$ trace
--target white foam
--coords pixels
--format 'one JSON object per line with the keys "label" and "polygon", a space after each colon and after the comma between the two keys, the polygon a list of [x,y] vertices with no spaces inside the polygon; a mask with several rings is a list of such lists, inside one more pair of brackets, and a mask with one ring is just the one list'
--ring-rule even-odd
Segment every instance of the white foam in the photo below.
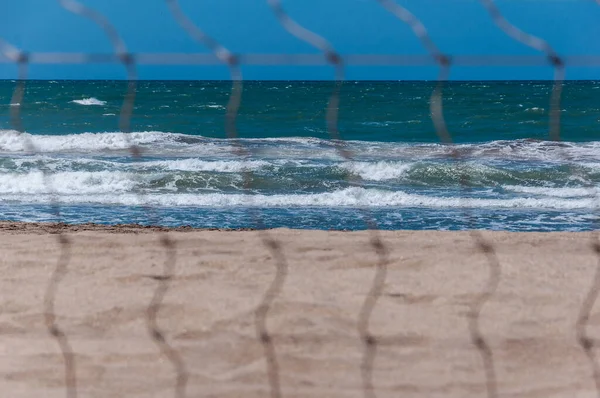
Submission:
{"label": "white foam", "polygon": [[154,131],[130,133],[126,134],[122,133],[88,133],[65,135],[34,135],[26,133],[19,133],[13,130],[0,130],[0,151],[13,152],[20,152],[25,151],[27,142],[31,142],[38,151],[43,152],[79,151],[88,152],[107,150],[113,150],[128,149],[131,145],[154,144],[165,143],[165,141],[173,141],[172,135],[168,133],[156,132]]}
{"label": "white foam", "polygon": [[225,107],[221,105],[215,104],[206,104],[201,106],[202,108],[217,109],[225,109]]}
{"label": "white foam", "polygon": [[388,126],[388,123],[386,122],[378,122],[368,121],[370,122],[365,122],[361,123],[362,125],[371,126],[377,126],[382,127]]}
{"label": "white foam", "polygon": [[480,156],[492,158],[505,159],[529,160],[533,161],[537,160],[555,162],[565,163],[567,159],[580,162],[581,161],[600,160],[600,141],[582,143],[538,141],[528,140],[504,140],[502,141],[494,141],[481,144],[467,144],[459,145],[458,148],[470,151],[472,156]]}
{"label": "white foam", "polygon": [[375,163],[365,162],[349,162],[341,165],[341,167],[351,172],[359,175],[364,180],[380,181],[396,179],[402,176],[406,171],[410,169],[411,165],[406,163],[389,161],[380,161]]}
{"label": "white foam", "polygon": [[[368,158],[372,161],[396,161],[400,159],[406,163],[430,159],[448,158],[455,149],[470,158],[478,158],[478,162],[515,160],[557,162],[564,163],[567,158],[578,164],[600,163],[600,141],[582,143],[556,142],[524,140],[507,140],[474,144],[461,144],[454,146],[435,144],[417,144],[353,141],[346,141],[345,146],[351,153],[359,158]],[[157,131],[145,131],[130,133],[112,132],[57,135],[20,134],[13,130],[0,130],[0,151],[9,152],[25,152],[25,141],[31,141],[36,149],[41,152],[81,152],[86,153],[116,150],[126,150],[133,144],[143,147],[144,153],[157,153],[165,155],[173,153],[189,156],[224,154],[232,154],[233,148],[230,140]],[[263,156],[280,159],[287,158],[325,160],[343,160],[334,142],[311,137],[290,137],[286,138],[254,138],[242,140]]]}
{"label": "white foam", "polygon": [[[593,198],[579,199],[547,198],[543,199],[531,198],[497,199],[486,199],[480,198],[467,200],[459,197],[431,197],[406,193],[401,191],[386,191],[353,187],[326,193],[310,194],[269,195],[227,194],[216,193],[196,194],[149,194],[142,196],[131,193],[123,192],[123,182],[119,177],[112,183],[93,184],[91,180],[85,180],[84,184],[91,192],[80,191],[79,184],[66,181],[56,188],[61,189],[67,194],[54,197],[47,194],[42,194],[43,190],[28,188],[28,183],[21,178],[21,183],[12,178],[12,189],[16,194],[0,192],[0,200],[30,203],[50,203],[54,200],[67,204],[95,204],[138,205],[145,204],[159,206],[236,207],[240,206],[261,207],[357,207],[365,206],[378,207],[459,208],[464,207],[481,208],[559,209],[570,210],[592,208],[596,202]],[[39,176],[36,181],[37,186],[41,181]]]}
{"label": "white foam", "polygon": [[8,173],[4,174],[0,174],[0,194],[23,194],[34,195],[45,194],[74,195],[78,196],[88,194],[104,194],[131,191],[137,184],[131,174],[122,172],[100,171],[102,172],[85,172],[79,171],[61,172],[49,174],[46,178],[41,171],[34,171],[24,174]]}
{"label": "white foam", "polygon": [[91,105],[101,106],[106,104],[106,101],[103,101],[98,99],[94,97],[89,97],[91,98],[87,98],[79,100],[74,100],[70,102],[88,106]]}
{"label": "white foam", "polygon": [[138,166],[143,168],[152,167],[159,167],[166,170],[181,171],[198,171],[221,172],[233,173],[252,170],[257,170],[264,167],[272,165],[272,164],[266,161],[258,160],[219,160],[211,161],[192,158],[182,159],[159,161],[150,161],[142,163]]}
{"label": "white foam", "polygon": [[545,112],[545,110],[544,108],[536,107],[531,107],[533,108],[529,108],[525,109],[525,112],[532,113],[538,113],[540,114]]}
{"label": "white foam", "polygon": [[600,161],[599,163],[595,162],[577,162],[577,166],[583,167],[594,170],[595,171],[600,170]]}
{"label": "white foam", "polygon": [[[330,144],[330,141],[318,138],[312,137],[270,137],[268,138],[250,138],[244,140],[251,142],[273,142],[292,143],[312,146],[317,145],[326,145]],[[353,141],[345,141],[348,143]]]}
{"label": "white foam", "polygon": [[562,198],[583,197],[594,197],[597,193],[596,188],[592,188],[570,187],[566,188],[548,187],[539,187],[517,186],[505,186],[502,188],[515,192],[537,195]]}

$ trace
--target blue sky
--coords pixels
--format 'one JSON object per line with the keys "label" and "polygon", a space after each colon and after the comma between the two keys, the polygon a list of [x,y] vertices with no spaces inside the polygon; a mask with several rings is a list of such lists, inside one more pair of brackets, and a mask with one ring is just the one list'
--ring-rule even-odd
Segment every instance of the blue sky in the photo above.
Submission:
{"label": "blue sky", "polygon": [[[409,28],[386,11],[374,0],[282,0],[286,11],[301,24],[325,37],[343,54],[422,54],[426,53]],[[279,24],[265,0],[180,0],[182,8],[198,26],[234,52],[249,53],[316,53],[315,49],[288,34]],[[86,19],[67,12],[55,0],[5,0],[0,19],[0,37],[27,51],[44,52],[109,52],[113,49],[101,30]],[[533,50],[512,40],[496,27],[478,0],[395,0],[409,9],[423,22],[442,51],[449,54],[516,55],[538,54]],[[593,0],[496,0],[497,4],[508,20],[524,30],[544,38],[562,55],[600,55],[600,6]],[[80,0],[85,4],[103,13],[116,26],[131,52],[207,52],[204,48],[187,36],[172,18],[164,0]],[[31,65],[30,77],[42,79],[125,79],[124,68],[119,65]],[[453,67],[451,79],[549,79],[553,76],[551,67],[513,67]],[[347,79],[431,80],[437,77],[436,67],[355,66],[347,68]],[[139,66],[139,74],[141,79],[228,79],[228,69],[223,66]],[[332,79],[332,68],[316,66],[247,66],[242,69],[246,79]],[[567,68],[567,79],[600,79],[600,68],[587,67]],[[14,65],[0,63],[0,78],[13,78],[17,75]]]}

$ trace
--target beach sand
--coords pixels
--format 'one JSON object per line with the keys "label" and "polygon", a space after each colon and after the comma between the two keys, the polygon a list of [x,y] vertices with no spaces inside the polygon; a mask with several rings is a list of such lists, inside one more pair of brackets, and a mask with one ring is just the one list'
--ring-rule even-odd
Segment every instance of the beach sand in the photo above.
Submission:
{"label": "beach sand", "polygon": [[[264,346],[257,337],[255,311],[275,277],[277,257],[262,242],[259,231],[195,231],[185,227],[173,232],[160,228],[81,226],[60,228],[68,238],[71,256],[56,287],[56,323],[73,350],[77,387],[80,397],[169,397],[175,395],[176,375],[173,365],[148,333],[146,311],[158,286],[167,286],[161,279],[166,258],[174,258],[174,274],[157,315],[156,322],[188,371],[187,397],[268,397],[271,393]],[[481,353],[472,342],[468,324],[471,306],[485,289],[491,272],[489,257],[477,248],[469,232],[397,231],[379,233],[390,254],[381,296],[374,306],[368,328],[378,344],[372,367],[373,397],[487,397],[486,376]],[[587,233],[527,233],[483,232],[483,236],[493,242],[500,264],[500,285],[481,311],[480,330],[491,350],[499,397],[597,397],[590,361],[577,342],[575,326],[580,308],[593,281],[598,261]],[[310,231],[277,229],[268,232],[278,242],[289,269],[266,319],[278,368],[282,397],[367,397],[363,387],[365,349],[357,328],[359,313],[376,275],[378,258],[369,242],[369,232]],[[0,222],[2,265],[0,315],[0,390],[5,397],[65,397],[65,363],[56,339],[47,332],[44,315],[44,294],[60,257],[60,244],[50,225]],[[591,337],[600,335],[600,314],[595,307],[588,328]],[[174,243],[170,252],[160,242],[166,233]]]}

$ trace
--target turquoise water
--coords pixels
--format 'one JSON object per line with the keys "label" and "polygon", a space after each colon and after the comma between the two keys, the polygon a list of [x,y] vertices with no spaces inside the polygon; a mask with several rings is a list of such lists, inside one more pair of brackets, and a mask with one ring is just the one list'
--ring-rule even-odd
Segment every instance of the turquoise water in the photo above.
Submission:
{"label": "turquoise water", "polygon": [[[229,82],[139,82],[129,138],[118,132],[119,113],[126,87],[124,82],[88,81],[29,81],[20,107],[25,134],[17,135],[10,122],[10,100],[15,82],[0,80],[0,134],[0,219],[31,221],[57,220],[52,203],[60,207],[60,220],[67,222],[131,223],[233,228],[257,226],[332,229],[364,229],[366,215],[384,229],[456,229],[477,228],[507,230],[588,230],[594,228],[597,186],[600,181],[600,82],[568,82],[563,90],[561,142],[544,141],[548,138],[548,112],[551,82],[454,82],[447,85],[444,94],[445,119],[461,156],[460,162],[450,156],[454,148],[440,144],[429,115],[429,99],[434,82],[344,82],[341,93],[339,129],[353,157],[351,161],[341,157],[326,131],[325,110],[333,82],[245,82],[237,126],[248,155],[240,157],[224,134],[225,108],[231,87]],[[127,149],[132,142],[141,148],[143,157],[133,160]],[[27,142],[32,142],[37,152],[30,152]],[[245,172],[251,172],[249,182],[244,179]]]}

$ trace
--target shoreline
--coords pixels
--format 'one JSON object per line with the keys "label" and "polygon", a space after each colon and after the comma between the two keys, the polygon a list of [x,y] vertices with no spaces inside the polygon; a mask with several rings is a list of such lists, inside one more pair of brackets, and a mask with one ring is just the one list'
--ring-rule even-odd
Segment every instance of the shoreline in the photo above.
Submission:
{"label": "shoreline", "polygon": [[[200,228],[187,225],[174,227],[157,225],[127,224],[111,224],[89,223],[72,224],[63,222],[40,222],[18,221],[0,220],[0,233],[19,234],[49,234],[68,233],[89,232],[135,234],[146,234],[162,232],[190,233],[211,232],[247,232],[270,231],[297,231],[343,233],[368,233],[373,230],[311,229],[282,227],[261,229],[253,228],[218,228],[212,227]],[[417,230],[405,229],[389,230],[377,229],[378,233],[386,234],[407,232],[412,233],[456,233],[461,234],[476,231],[486,234],[521,234],[528,235],[537,234],[548,235],[552,234],[585,235],[592,235],[595,231],[516,231],[479,229],[459,230]]]}
{"label": "shoreline", "polygon": [[224,228],[195,228],[188,225],[184,226],[172,227],[156,225],[128,224],[111,224],[89,223],[73,224],[61,222],[38,222],[14,221],[0,220],[0,233],[21,233],[44,234],[73,233],[71,232],[95,232],[118,233],[136,233],[177,232],[196,232],[213,231],[225,232],[254,231],[257,229],[249,228],[230,229]]}

